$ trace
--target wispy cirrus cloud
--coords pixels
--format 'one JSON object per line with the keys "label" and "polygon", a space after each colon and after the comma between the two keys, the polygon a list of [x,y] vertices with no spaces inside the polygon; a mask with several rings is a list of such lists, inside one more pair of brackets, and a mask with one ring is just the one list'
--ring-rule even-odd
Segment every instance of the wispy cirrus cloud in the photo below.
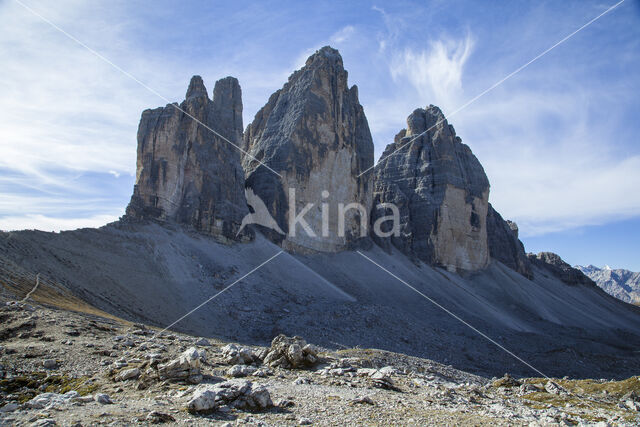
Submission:
{"label": "wispy cirrus cloud", "polygon": [[[599,13],[609,6],[601,6],[565,16],[564,28],[554,38],[541,31],[539,22],[557,22],[553,11],[542,7],[535,9],[534,19],[523,18],[508,34],[501,34],[501,45],[492,44],[492,34],[469,27],[464,36],[453,36],[445,29],[430,31],[424,41],[407,44],[398,30],[416,25],[410,16],[377,9],[383,17],[384,29],[379,33],[381,58],[386,63],[395,86],[385,96],[365,106],[374,134],[391,135],[404,126],[404,118],[415,108],[433,104],[440,106],[446,115],[455,112],[450,120],[465,143],[469,144],[484,166],[492,184],[490,200],[504,216],[518,221],[523,236],[531,236],[624,219],[640,215],[640,193],[632,189],[640,182],[639,152],[628,145],[634,136],[629,130],[625,111],[635,104],[629,88],[638,85],[635,76],[617,73],[614,81],[600,70],[615,68],[611,63],[638,63],[638,54],[623,46],[638,44],[629,39],[619,46],[604,45],[599,54],[579,42],[577,37],[462,110],[457,109],[582,24]],[[614,27],[603,23],[588,30],[595,32]],[[377,154],[392,139],[387,136],[385,142],[378,139]],[[537,42],[533,50],[529,38],[533,36]]]}
{"label": "wispy cirrus cloud", "polygon": [[330,42],[336,44],[343,43],[348,40],[353,36],[356,31],[355,27],[352,25],[347,25],[329,37]]}
{"label": "wispy cirrus cloud", "polygon": [[429,41],[428,47],[420,50],[406,48],[400,53],[394,54],[390,66],[391,75],[394,81],[403,80],[409,81],[417,91],[421,99],[431,99],[432,103],[440,106],[446,112],[451,111],[462,103],[463,88],[462,87],[464,66],[472,52],[474,42],[472,37],[469,33],[465,38],[459,40],[446,38]]}
{"label": "wispy cirrus cloud", "polygon": [[[140,114],[145,109],[165,105],[165,101],[119,71],[16,2],[0,2],[0,25],[4,34],[0,41],[0,57],[7,59],[0,68],[0,107],[4,112],[0,119],[0,229],[44,227],[47,231],[57,229],[58,225],[73,228],[71,218],[82,223],[83,214],[93,223],[107,212],[109,219],[124,213],[135,175],[136,133]],[[27,6],[131,74],[171,101],[183,99],[191,74],[203,74],[210,92],[216,79],[229,75],[238,75],[245,90],[245,104],[250,112],[255,111],[272,91],[286,80],[285,67],[262,69],[244,66],[245,57],[220,52],[220,58],[196,55],[188,60],[181,60],[180,55],[190,54],[187,41],[177,53],[176,46],[155,46],[152,42],[164,33],[162,12],[132,11],[127,3],[94,4],[73,0],[64,0],[54,3],[37,0],[22,0]],[[248,48],[243,53],[259,61],[263,58]],[[174,18],[173,25],[188,25]],[[240,19],[238,12],[233,20]]]}

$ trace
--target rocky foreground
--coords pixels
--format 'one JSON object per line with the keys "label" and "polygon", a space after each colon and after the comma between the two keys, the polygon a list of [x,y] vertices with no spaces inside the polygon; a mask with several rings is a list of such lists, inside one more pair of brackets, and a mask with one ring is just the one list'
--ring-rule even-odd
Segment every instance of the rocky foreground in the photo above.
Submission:
{"label": "rocky foreground", "polygon": [[158,423],[237,425],[350,425],[359,424],[382,425],[396,424],[501,425],[593,424],[636,425],[640,420],[640,376],[622,381],[516,378],[487,379],[427,360],[378,350],[356,348],[332,351],[307,344],[302,338],[277,336],[269,347],[247,346],[158,330],[105,317],[3,299],[0,311],[0,425],[72,425]]}

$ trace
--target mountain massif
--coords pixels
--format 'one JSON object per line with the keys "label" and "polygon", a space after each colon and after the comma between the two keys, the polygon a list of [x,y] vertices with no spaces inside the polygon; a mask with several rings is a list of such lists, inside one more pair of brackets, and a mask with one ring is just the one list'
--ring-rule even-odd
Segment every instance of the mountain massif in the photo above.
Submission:
{"label": "mountain massif", "polygon": [[640,273],[631,271],[624,269],[613,269],[608,266],[600,268],[593,265],[587,266],[576,266],[575,268],[581,271],[592,280],[607,293],[623,301],[640,306]]}
{"label": "mountain massif", "polygon": [[[8,284],[40,273],[56,286],[109,313],[163,327],[249,343],[266,343],[279,333],[303,335],[313,342],[334,348],[359,345],[419,355],[487,375],[514,373],[621,377],[640,369],[640,310],[615,300],[553,253],[526,255],[516,224],[505,220],[490,204],[490,184],[480,163],[436,106],[416,109],[375,166],[372,138],[356,86],[349,87],[341,55],[336,50],[326,46],[312,55],[267,102],[243,132],[240,83],[230,76],[217,82],[211,100],[200,77],[192,78],[184,102],[143,112],[139,127],[136,185],[124,218],[103,228],[56,233],[25,231],[0,234],[0,261]],[[531,366],[496,348],[497,344],[515,353]],[[262,222],[245,219],[266,216],[274,223]],[[397,212],[398,221],[382,221]]]}

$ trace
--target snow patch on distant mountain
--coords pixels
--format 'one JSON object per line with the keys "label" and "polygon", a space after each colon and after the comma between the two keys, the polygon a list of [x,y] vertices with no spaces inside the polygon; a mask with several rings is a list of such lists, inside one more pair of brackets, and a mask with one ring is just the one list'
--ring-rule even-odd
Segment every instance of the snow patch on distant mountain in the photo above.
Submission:
{"label": "snow patch on distant mountain", "polygon": [[640,273],[622,269],[613,269],[606,264],[602,269],[593,265],[585,266],[574,266],[581,271],[595,282],[598,286],[611,295],[623,301],[634,304],[640,305]]}

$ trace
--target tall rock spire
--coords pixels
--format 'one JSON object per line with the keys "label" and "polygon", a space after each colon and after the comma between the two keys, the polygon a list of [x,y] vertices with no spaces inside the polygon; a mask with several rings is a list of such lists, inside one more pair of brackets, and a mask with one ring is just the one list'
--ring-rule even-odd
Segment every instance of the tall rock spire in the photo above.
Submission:
{"label": "tall rock spire", "polygon": [[244,173],[241,166],[239,150],[215,134],[212,129],[237,145],[241,145],[242,125],[242,108],[241,91],[237,79],[228,77],[217,82],[214,91],[214,99],[210,100],[203,82],[200,76],[194,76],[191,80],[185,99],[177,109],[175,104],[143,112],[138,131],[137,168],[134,192],[126,212],[129,218],[149,218],[191,225],[199,231],[229,239],[248,238],[248,233],[236,235],[243,217],[248,213],[244,192]]}
{"label": "tall rock spire", "polygon": [[[247,177],[247,185],[261,199],[286,235],[271,233],[271,237],[282,242],[283,247],[293,250],[337,251],[350,247],[361,235],[361,227],[368,231],[368,217],[372,199],[371,174],[358,175],[373,164],[373,144],[367,121],[359,101],[356,86],[348,88],[347,75],[339,51],[325,46],[307,59],[304,67],[292,74],[283,88],[274,93],[245,131],[244,146],[250,155],[242,158]],[[315,237],[299,226],[289,230],[290,216],[301,212],[307,204],[314,204],[304,217]],[[346,212],[344,224],[345,234],[340,236],[340,216],[338,210],[340,204],[358,203],[364,210],[351,209]],[[326,225],[323,222],[322,203],[327,205]],[[281,175],[276,175],[257,160],[262,162]],[[295,204],[289,196],[295,191]],[[328,232],[323,234],[323,224]]]}
{"label": "tall rock spire", "polygon": [[[407,129],[403,129],[395,138],[395,142],[387,146],[375,171],[374,203],[393,203],[399,208],[401,220],[400,235],[382,239],[374,236],[382,246],[394,245],[403,252],[429,263],[443,266],[453,271],[482,269],[489,261],[486,221],[488,208],[489,182],[481,165],[468,146],[464,145],[440,110],[433,105],[424,109],[417,109],[407,118]],[[376,209],[371,213],[374,220],[384,215],[385,211]]]}

